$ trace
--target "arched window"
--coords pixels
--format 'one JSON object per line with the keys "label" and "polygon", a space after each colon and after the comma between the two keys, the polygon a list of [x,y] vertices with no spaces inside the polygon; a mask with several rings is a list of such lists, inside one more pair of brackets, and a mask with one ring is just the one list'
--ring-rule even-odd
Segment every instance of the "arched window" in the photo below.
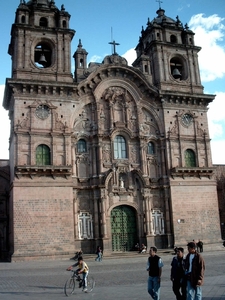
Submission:
{"label": "arched window", "polygon": [[41,166],[45,165],[49,165],[51,164],[50,161],[51,161],[50,156],[50,148],[46,145],[43,144],[39,145],[36,149],[36,165]]}
{"label": "arched window", "polygon": [[155,146],[153,142],[149,142],[148,144],[148,148],[147,153],[153,155],[151,154],[155,154]]}
{"label": "arched window", "polygon": [[45,17],[41,17],[39,23],[40,26],[43,27],[47,27],[48,25],[48,21]]}
{"label": "arched window", "polygon": [[117,159],[127,158],[126,143],[126,142],[123,136],[118,135],[118,136],[115,137],[114,142],[114,158]]}
{"label": "arched window", "polygon": [[80,153],[87,152],[87,145],[85,140],[84,139],[80,139],[77,144],[77,152]]}
{"label": "arched window", "polygon": [[64,19],[63,22],[63,28],[67,28],[67,23]]}
{"label": "arched window", "polygon": [[190,149],[187,149],[185,152],[185,166],[188,167],[196,167],[196,159],[194,151]]}
{"label": "arched window", "polygon": [[177,43],[177,39],[175,35],[171,35],[170,38],[170,42],[173,43]]}
{"label": "arched window", "polygon": [[145,72],[146,73],[148,73],[148,65],[146,65],[144,66]]}

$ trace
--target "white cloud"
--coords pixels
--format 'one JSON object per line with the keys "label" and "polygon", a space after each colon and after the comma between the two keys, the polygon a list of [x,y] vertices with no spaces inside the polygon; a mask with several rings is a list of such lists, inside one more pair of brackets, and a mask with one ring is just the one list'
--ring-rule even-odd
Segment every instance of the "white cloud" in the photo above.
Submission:
{"label": "white cloud", "polygon": [[210,120],[214,122],[225,121],[225,108],[224,110],[225,102],[225,92],[215,92],[216,96],[214,101],[209,104],[209,107],[208,116],[210,119]]}
{"label": "white cloud", "polygon": [[225,100],[225,92],[216,92],[217,96],[213,102],[209,104],[208,119],[209,123],[209,127],[210,137],[213,139],[220,139],[225,140],[225,110],[223,109]]}
{"label": "white cloud", "polygon": [[123,53],[122,57],[123,57],[127,60],[128,64],[129,65],[131,66],[133,62],[134,62],[137,57],[136,54],[136,50],[135,52],[134,48],[129,49],[124,55]]}
{"label": "white cloud", "polygon": [[100,62],[101,63],[103,59],[101,56],[95,55],[91,57],[89,61],[92,62]]}
{"label": "white cloud", "polygon": [[213,164],[225,164],[224,154],[225,144],[225,140],[220,140],[218,141],[212,141],[211,144],[211,149],[213,154],[212,156]]}
{"label": "white cloud", "polygon": [[220,42],[222,42],[225,35],[225,27],[223,24],[224,19],[215,14],[205,18],[204,14],[199,14],[192,17],[189,23],[190,29],[195,32],[195,45],[201,45],[202,49],[199,53],[199,61],[201,73],[201,81],[206,82],[212,81],[218,78],[222,78],[225,74],[225,69],[223,63],[221,63],[225,61],[225,49]]}
{"label": "white cloud", "polygon": [[211,103],[209,105],[208,118],[209,126],[209,130],[211,141],[212,159],[214,164],[225,164],[225,158],[224,154],[225,146],[225,112],[224,108],[225,96],[225,92],[216,92],[216,96],[215,100]]}
{"label": "white cloud", "polygon": [[[1,140],[0,155],[0,159],[8,159],[9,157],[8,147],[9,143],[8,143],[10,131],[10,123],[8,115],[8,111],[5,110],[1,104],[0,109],[0,134]],[[3,98],[5,85],[0,85],[0,101],[2,104]]]}

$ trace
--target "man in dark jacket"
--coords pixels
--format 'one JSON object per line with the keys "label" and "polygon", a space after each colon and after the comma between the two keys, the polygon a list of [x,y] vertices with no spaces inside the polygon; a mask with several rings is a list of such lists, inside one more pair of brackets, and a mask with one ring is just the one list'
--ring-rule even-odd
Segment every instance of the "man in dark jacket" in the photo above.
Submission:
{"label": "man in dark jacket", "polygon": [[185,300],[186,298],[186,289],[185,270],[185,264],[184,249],[180,247],[178,247],[176,253],[176,257],[175,255],[171,263],[171,278],[173,291],[176,296],[176,299],[179,300]]}
{"label": "man in dark jacket", "polygon": [[153,299],[155,300],[159,300],[160,298],[160,288],[161,278],[163,263],[161,258],[157,255],[156,256],[157,248],[155,247],[151,247],[149,251],[149,256],[147,264],[147,271],[149,272],[148,283],[148,292]]}
{"label": "man in dark jacket", "polygon": [[204,260],[200,254],[196,252],[196,244],[192,242],[191,242],[187,244],[188,249],[188,253],[189,252],[186,258],[185,266],[185,270],[187,282],[187,300],[201,300],[202,298],[202,290],[201,286],[203,285],[205,266]]}

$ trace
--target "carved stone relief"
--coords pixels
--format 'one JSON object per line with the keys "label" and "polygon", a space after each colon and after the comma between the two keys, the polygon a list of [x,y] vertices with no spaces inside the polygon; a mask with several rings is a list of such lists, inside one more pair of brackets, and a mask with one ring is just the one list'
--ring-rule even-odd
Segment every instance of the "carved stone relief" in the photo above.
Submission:
{"label": "carved stone relief", "polygon": [[67,125],[66,122],[64,123],[59,119],[58,114],[59,113],[55,113],[55,129],[58,130],[64,130],[69,127]]}
{"label": "carved stone relief", "polygon": [[111,146],[110,144],[104,144],[102,148],[103,156],[103,162],[111,162],[112,159]]}
{"label": "carved stone relief", "polygon": [[178,134],[178,123],[177,118],[174,122],[174,126],[171,128],[170,133],[176,135]]}
{"label": "carved stone relief", "polygon": [[138,145],[132,145],[131,148],[131,156],[130,160],[131,162],[137,164],[135,163],[139,163],[139,153],[140,153]]}
{"label": "carved stone relief", "polygon": [[27,129],[29,128],[30,120],[30,113],[27,113],[27,115],[24,119],[20,121],[19,119],[17,125],[16,123],[16,127],[17,131],[19,129]]}
{"label": "carved stone relief", "polygon": [[78,134],[81,133],[89,135],[91,130],[93,126],[97,125],[93,123],[93,124],[91,123],[90,118],[88,118],[89,113],[86,111],[88,110],[85,106],[79,115],[79,119],[78,117],[77,120],[74,125],[74,131],[78,133]]}

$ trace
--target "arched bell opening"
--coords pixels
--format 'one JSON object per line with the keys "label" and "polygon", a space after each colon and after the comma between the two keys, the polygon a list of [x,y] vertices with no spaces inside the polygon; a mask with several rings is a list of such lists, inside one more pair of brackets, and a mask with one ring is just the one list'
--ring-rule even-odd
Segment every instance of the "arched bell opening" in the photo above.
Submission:
{"label": "arched bell opening", "polygon": [[34,51],[34,59],[35,65],[39,68],[46,68],[51,66],[52,62],[52,50],[50,46],[46,43],[38,43],[35,48]]}
{"label": "arched bell opening", "polygon": [[187,78],[187,72],[185,62],[181,57],[173,57],[170,61],[170,69],[171,75],[172,75],[174,79],[179,80],[186,80]]}

